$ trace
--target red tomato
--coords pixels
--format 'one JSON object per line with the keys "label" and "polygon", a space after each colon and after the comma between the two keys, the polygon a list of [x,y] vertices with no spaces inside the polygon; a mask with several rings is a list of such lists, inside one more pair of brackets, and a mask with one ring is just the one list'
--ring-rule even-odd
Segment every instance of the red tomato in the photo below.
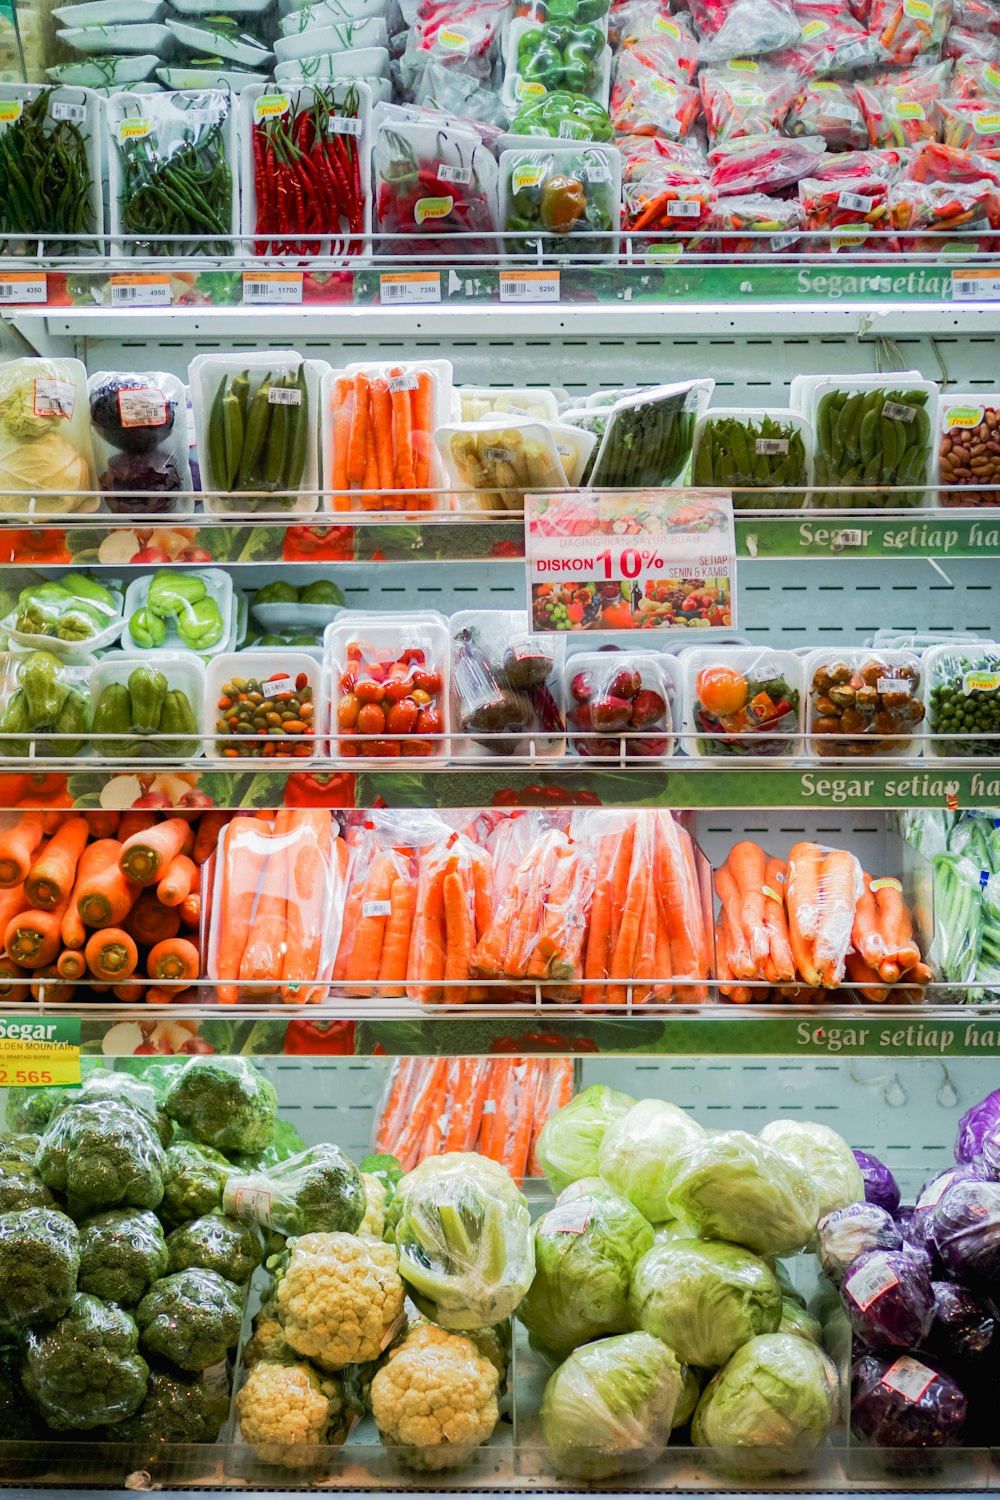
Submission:
{"label": "red tomato", "polygon": [[341,729],[355,728],[358,721],[360,706],[360,701],[354,693],[347,693],[339,702],[337,712],[338,724]]}
{"label": "red tomato", "polygon": [[433,706],[420,709],[416,722],[416,729],[419,734],[426,734],[440,733],[443,727],[442,716],[439,710]]}
{"label": "red tomato", "polygon": [[365,702],[359,711],[357,718],[357,727],[358,733],[364,735],[384,733],[386,725],[385,713],[379,704],[374,702]]}
{"label": "red tomato", "polygon": [[440,673],[432,671],[418,670],[413,677],[413,685],[422,691],[426,692],[433,697],[441,691],[442,681]]}
{"label": "red tomato", "polygon": [[417,723],[420,711],[418,705],[410,698],[404,698],[389,709],[386,718],[386,727],[388,731],[394,734],[408,735],[412,733]]}
{"label": "red tomato", "polygon": [[385,698],[385,689],[381,681],[363,680],[356,685],[354,692],[360,703],[377,705]]}

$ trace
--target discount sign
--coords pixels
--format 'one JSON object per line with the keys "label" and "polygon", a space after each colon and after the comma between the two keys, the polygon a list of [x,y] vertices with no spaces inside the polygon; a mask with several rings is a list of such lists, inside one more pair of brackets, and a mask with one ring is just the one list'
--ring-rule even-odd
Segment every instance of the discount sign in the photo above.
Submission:
{"label": "discount sign", "polygon": [[731,629],[735,624],[735,537],[730,493],[667,489],[625,492],[588,490],[526,495],[526,556],[533,629],[547,631],[616,631],[628,629],[692,630]]}

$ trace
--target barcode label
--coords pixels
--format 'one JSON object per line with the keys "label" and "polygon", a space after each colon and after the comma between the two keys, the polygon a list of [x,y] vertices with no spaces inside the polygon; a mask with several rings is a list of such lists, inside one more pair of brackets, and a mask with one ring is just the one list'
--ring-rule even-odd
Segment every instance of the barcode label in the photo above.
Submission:
{"label": "barcode label", "polygon": [[303,273],[248,272],[243,274],[242,288],[244,304],[260,303],[292,305],[301,304],[303,296]]}
{"label": "barcode label", "polygon": [[499,278],[500,302],[517,301],[560,302],[560,273],[556,271],[501,271]]}
{"label": "barcode label", "polygon": [[691,218],[698,217],[701,211],[701,203],[697,200],[675,200],[667,202],[667,216],[672,217]]}
{"label": "barcode label", "polygon": [[774,251],[778,251],[788,247],[797,243],[798,239],[798,234],[795,230],[778,236],[774,236],[769,240],[770,248]]}
{"label": "barcode label", "polygon": [[[362,121],[356,117],[348,117],[333,115],[328,119],[328,133],[357,137],[362,135]],[[438,175],[442,175],[439,170]]]}
{"label": "barcode label", "polygon": [[543,1236],[565,1233],[580,1234],[584,1232],[589,1222],[590,1212],[586,1202],[580,1203],[571,1202],[553,1208],[541,1220],[540,1231]]}
{"label": "barcode label", "polygon": [[0,304],[21,303],[43,303],[47,301],[47,279],[44,274],[28,273],[8,273],[0,283]]}
{"label": "barcode label", "polygon": [[609,167],[602,162],[597,163],[587,163],[585,173],[588,182],[595,183],[610,182],[611,176]]}
{"label": "barcode label", "polygon": [[166,401],[162,392],[155,388],[136,388],[119,391],[118,398],[120,418],[122,427],[156,427],[165,425],[167,420]]}
{"label": "barcode label", "polygon": [[859,529],[845,529],[838,533],[836,540],[841,547],[861,546],[863,543],[863,532]]}
{"label": "barcode label", "polygon": [[171,305],[171,284],[169,276],[143,276],[122,275],[110,277],[111,306],[146,306]]}
{"label": "barcode label", "polygon": [[436,175],[440,181],[465,185],[470,184],[473,179],[473,173],[471,168],[444,164],[440,164],[437,169]]}
{"label": "barcode label", "polygon": [[844,1284],[846,1291],[861,1311],[865,1311],[886,1292],[899,1284],[899,1278],[889,1265],[880,1257],[869,1262],[851,1276]]}
{"label": "barcode label", "polygon": [[71,420],[75,409],[76,392],[74,384],[70,381],[46,378],[37,378],[34,382],[34,413],[38,416],[57,416]]}
{"label": "barcode label", "polygon": [[53,120],[77,123],[82,123],[86,116],[86,109],[84,105],[65,102],[55,102],[51,108],[51,116]]}
{"label": "barcode label", "polygon": [[838,208],[867,214],[871,212],[875,200],[863,195],[842,191],[838,198]]}
{"label": "barcode label", "polygon": [[301,404],[302,394],[300,388],[290,387],[277,387],[272,385],[268,392],[268,405],[297,406]]}
{"label": "barcode label", "polygon": [[860,118],[859,112],[846,102],[828,101],[823,104],[821,113],[828,118],[837,119],[850,122]]}
{"label": "barcode label", "polygon": [[[949,1171],[942,1174],[927,1185],[917,1200],[916,1205],[917,1209],[924,1209],[936,1206],[957,1175],[955,1171]],[[872,881],[873,890],[876,883]]]}
{"label": "barcode label", "polygon": [[953,300],[1000,300],[1000,276],[990,272],[967,272],[963,273],[953,272],[951,286]]}
{"label": "barcode label", "polygon": [[904,1356],[894,1362],[882,1377],[881,1384],[885,1387],[898,1393],[908,1402],[918,1402],[936,1378],[934,1371],[910,1356]]}
{"label": "barcode label", "polygon": [[766,665],[754,669],[752,673],[753,680],[759,683],[763,683],[775,680],[780,676],[778,669],[772,665]]}
{"label": "barcode label", "polygon": [[240,1219],[251,1220],[271,1228],[271,1194],[267,1189],[255,1187],[237,1187],[234,1197],[235,1216]]}
{"label": "barcode label", "polygon": [[229,1382],[227,1361],[224,1359],[205,1369],[201,1373],[201,1379],[213,1400],[220,1400],[229,1396]]}
{"label": "barcode label", "polygon": [[391,902],[388,900],[375,900],[364,902],[362,906],[362,914],[364,918],[388,917],[391,913]]}
{"label": "barcode label", "polygon": [[908,405],[891,401],[887,401],[883,403],[882,415],[891,420],[897,420],[908,424],[914,421],[916,414],[916,409]]}
{"label": "barcode label", "polygon": [[380,278],[380,303],[417,303],[421,304],[440,303],[441,299],[440,273],[381,273]]}
{"label": "barcode label", "polygon": [[837,48],[834,55],[840,64],[847,64],[865,55],[867,49],[865,42],[858,40]]}
{"label": "barcode label", "polygon": [[411,372],[389,377],[388,386],[390,393],[412,392],[419,389],[419,383],[418,376]]}
{"label": "barcode label", "polygon": [[907,696],[912,694],[914,686],[912,680],[905,678],[882,677],[877,680],[876,686],[878,694],[898,694]]}
{"label": "barcode label", "polygon": [[759,438],[755,442],[755,451],[758,456],[787,455],[789,451],[789,439]]}
{"label": "barcode label", "polygon": [[293,682],[290,677],[287,676],[262,683],[261,688],[262,695],[266,698],[271,698],[290,693],[293,688]]}
{"label": "barcode label", "polygon": [[487,447],[483,453],[484,461],[490,463],[510,464],[515,461],[516,455],[513,450],[502,447]]}

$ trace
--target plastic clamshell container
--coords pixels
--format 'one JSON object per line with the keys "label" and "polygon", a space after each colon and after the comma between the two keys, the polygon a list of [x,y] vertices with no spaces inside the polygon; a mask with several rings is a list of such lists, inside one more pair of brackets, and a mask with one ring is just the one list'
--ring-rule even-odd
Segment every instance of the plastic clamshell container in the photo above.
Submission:
{"label": "plastic clamshell container", "polygon": [[[15,102],[22,106],[36,99],[41,92],[49,92],[48,118],[54,106],[69,106],[69,113],[86,140],[87,164],[90,181],[90,205],[93,216],[93,227],[88,233],[100,235],[104,229],[104,210],[101,131],[102,115],[99,97],[90,88],[69,86],[68,82],[61,86],[34,84],[5,83],[2,90],[6,106],[6,116],[0,127],[0,134],[15,123],[21,112],[15,116],[11,107]],[[5,235],[5,255],[34,254],[37,235]],[[74,253],[93,255],[101,253],[98,245],[80,242]],[[49,242],[59,237],[54,234],[44,236]]]}
{"label": "plastic clamshell container", "polygon": [[[809,756],[826,761],[832,758],[856,761],[869,757],[894,758],[917,758],[924,749],[926,717],[924,690],[925,669],[918,654],[905,650],[857,648],[842,650],[825,648],[812,651],[803,658],[805,718]],[[865,673],[859,684],[866,689],[874,687],[880,701],[879,684],[897,681],[901,685],[898,691],[919,708],[919,718],[899,721],[899,729],[894,733],[878,733],[873,726],[876,707],[861,710],[866,725],[857,731],[869,737],[879,745],[868,750],[863,741],[839,740],[836,734],[814,734],[815,723],[824,716],[817,710],[817,700],[823,696],[819,688],[813,691],[814,678],[819,670],[846,667],[851,676],[845,685],[857,689],[858,683],[850,681]],[[910,668],[916,675],[915,679],[896,676],[900,668]],[[864,668],[877,666],[886,669],[872,681],[873,673]],[[906,694],[906,683],[912,683],[912,690]]]}
{"label": "plastic clamshell container", "polygon": [[511,684],[502,669],[507,650],[517,659],[519,647],[530,645],[532,654],[550,658],[550,668],[543,685],[548,689],[565,726],[564,697],[562,691],[566,642],[563,636],[531,632],[526,610],[464,610],[451,615],[451,717],[457,739],[453,743],[453,757],[461,759],[473,759],[502,768],[509,755],[546,760],[562,757],[566,751],[566,733],[536,728],[519,736],[514,731],[505,736],[506,752],[479,741],[477,731],[463,728],[456,659],[460,648],[459,634],[467,629],[477,633],[477,648],[486,658],[502,690],[530,695],[530,688],[519,688]]}
{"label": "plastic clamshell container", "polygon": [[[241,170],[242,212],[244,231],[252,233],[257,221],[257,199],[253,147],[254,125],[265,115],[270,118],[283,114],[291,116],[300,108],[309,108],[315,100],[315,90],[308,84],[279,87],[273,84],[258,82],[242,91],[240,100]],[[364,80],[346,80],[331,86],[335,105],[342,104],[352,89],[357,95],[358,143],[361,187],[364,198],[363,233],[370,237],[372,226],[373,200],[371,180],[371,128],[372,90]],[[308,254],[338,255],[343,263],[358,266],[370,260],[370,254],[348,254],[348,242],[336,233],[309,244]],[[248,254],[255,254],[255,241],[249,240],[245,247]],[[298,257],[294,264],[303,264],[308,257]]]}
{"label": "plastic clamshell container", "polygon": [[[95,512],[102,506],[99,494],[85,493],[97,489],[86,371],[81,360],[59,356],[45,357],[19,356],[0,363],[0,387],[5,391],[33,381],[34,409],[37,415],[53,415],[53,428],[75,451],[86,464],[86,478],[76,490],[64,485],[58,495],[4,487],[0,492],[0,510],[24,518]],[[32,438],[25,438],[7,456],[9,461],[22,445],[29,449]],[[31,86],[32,98],[42,91],[38,86]]]}
{"label": "plastic clamshell container", "polygon": [[[320,380],[328,367],[321,361],[305,360],[294,350],[281,349],[250,353],[198,355],[189,365],[189,376],[204,504],[207,513],[224,515],[243,512],[246,508],[255,513],[308,513],[316,510],[319,502],[318,490],[317,415],[319,408]],[[306,395],[309,406],[306,462],[298,491],[292,505],[279,504],[280,496],[264,496],[242,501],[239,496],[215,490],[211,464],[208,431],[211,408],[221,378],[232,379],[247,369],[250,375],[251,398],[267,374],[304,363],[306,376]]]}
{"label": "plastic clamshell container", "polygon": [[152,24],[160,21],[166,7],[163,0],[82,0],[82,3],[60,6],[52,10],[52,16],[67,28],[113,25],[119,23]]}
{"label": "plastic clamshell container", "polygon": [[[68,664],[79,664],[114,645],[121,634],[123,627],[122,601],[120,593],[113,587],[109,589],[118,604],[114,615],[108,617],[110,622],[103,630],[84,640],[68,641],[51,636],[20,631],[5,622],[1,622],[12,646],[21,651],[45,650]],[[5,618],[12,622],[17,613],[16,608]],[[72,605],[68,604],[60,613],[72,613]]]}
{"label": "plastic clamshell container", "polygon": [[[331,704],[331,758],[343,761],[347,769],[392,769],[404,766],[411,768],[446,764],[451,757],[449,734],[451,727],[450,704],[450,639],[448,621],[435,611],[420,611],[404,615],[381,613],[353,613],[332,623],[326,630],[324,638],[324,663]],[[337,706],[341,696],[340,679],[347,667],[349,645],[355,641],[375,652],[394,653],[414,649],[424,651],[427,669],[441,674],[442,687],[433,706],[438,708],[442,722],[440,749],[426,756],[405,755],[406,736],[385,734],[384,739],[398,743],[402,748],[399,756],[343,756],[341,745],[352,741],[338,733]],[[433,738],[414,734],[412,738]]]}
{"label": "plastic clamshell container", "polygon": [[[935,492],[934,503],[946,508],[956,506],[993,506],[1000,501],[1000,396],[989,392],[954,392],[949,390],[941,394],[938,405],[938,420],[935,438],[935,484],[940,487]],[[942,467],[943,445],[947,441],[949,455],[956,446],[963,450],[955,457],[959,468],[969,468],[972,463],[985,457],[986,466],[980,476],[966,479],[945,478]],[[997,485],[992,491],[966,491],[965,486],[971,484]],[[970,449],[988,443],[987,453],[973,455]]]}
{"label": "plastic clamshell container", "polygon": [[[171,576],[194,576],[206,582],[208,595],[215,599],[223,619],[223,633],[216,645],[193,654],[200,658],[213,657],[232,650],[235,619],[233,586],[230,574],[226,570],[215,568],[199,568],[176,573]],[[130,582],[124,601],[124,628],[122,632],[122,644],[125,649],[137,651],[141,649],[144,655],[173,654],[190,651],[177,630],[173,618],[163,620],[167,632],[164,646],[155,648],[139,648],[131,636],[127,624],[136,612],[146,607],[150,586],[155,574],[145,574]]]}
{"label": "plastic clamshell container", "polygon": [[558,405],[554,392],[546,388],[505,388],[462,386],[456,392],[460,402],[459,416],[462,421],[472,421],[495,415],[522,416],[555,423],[559,417]]}
{"label": "plastic clamshell container", "polygon": [[[927,402],[923,408],[929,423],[926,460],[916,478],[876,495],[870,488],[866,495],[842,496],[843,500],[850,508],[911,506],[926,505],[929,497],[927,489],[936,472],[939,388],[937,383],[911,371],[889,371],[879,375],[803,376],[794,378],[790,391],[790,405],[804,413],[812,423],[814,434],[813,480],[815,491],[810,503],[817,508],[835,508],[840,497],[826,493],[844,486],[844,477],[826,476],[821,429],[820,408],[824,398],[832,393],[846,393],[848,398],[882,390],[888,399],[890,393],[926,392]],[[850,472],[850,456],[841,443],[835,441],[831,448],[839,455],[840,467],[844,474]],[[853,489],[866,490],[861,477],[848,487]],[[911,416],[906,426],[917,419]]]}
{"label": "plastic clamshell container", "polygon": [[95,88],[118,88],[141,83],[148,79],[161,60],[158,54],[146,53],[139,55],[125,55],[103,56],[100,63],[81,60],[46,68],[46,76],[56,82],[72,85]]}
{"label": "plastic clamshell container", "polygon": [[[925,753],[929,758],[961,758],[965,760],[995,762],[1000,753],[1000,642],[958,640],[933,646],[922,657],[925,676],[925,696],[928,708]],[[940,717],[935,705],[935,691],[945,686],[957,687],[967,698],[988,694],[995,705],[996,736],[984,742],[947,739],[948,729],[940,727]],[[977,732],[973,727],[960,732]]]}
{"label": "plastic clamshell container", "polygon": [[693,417],[690,430],[691,446],[687,448],[687,457],[680,470],[672,474],[660,472],[656,479],[642,473],[628,475],[617,483],[626,487],[664,484],[668,485],[682,482],[690,467],[694,435],[698,417],[706,410],[714,389],[714,378],[704,378],[647,388],[633,395],[627,395],[615,400],[609,412],[602,439],[592,466],[591,477],[595,484],[606,483],[602,470],[615,458],[618,439],[617,427],[625,416],[647,407],[662,405],[672,409],[675,423],[683,417]]}
{"label": "plastic clamshell container", "polygon": [[172,43],[171,33],[167,26],[154,23],[144,24],[122,23],[96,26],[92,25],[59,29],[56,34],[60,42],[74,50],[86,55],[112,54],[117,55],[155,53],[161,57],[169,51]]}
{"label": "plastic clamshell container", "polygon": [[[664,653],[627,648],[617,652],[581,652],[568,655],[563,672],[563,701],[565,706],[572,754],[585,759],[618,760],[623,752],[630,765],[665,764],[675,751],[675,734],[680,716],[680,674],[677,659]],[[616,674],[625,669],[640,673],[641,691],[657,692],[664,700],[662,723],[640,728],[606,729],[606,749],[600,740],[574,737],[573,715],[587,700],[577,699],[572,690],[572,683],[583,672],[591,678],[596,698],[611,684]],[[576,727],[576,734],[600,733],[600,726],[593,725],[587,730]],[[666,740],[666,749],[656,753],[647,746]]]}
{"label": "plastic clamshell container", "polygon": [[372,84],[377,79],[390,80],[389,52],[387,48],[369,47],[342,53],[325,53],[278,63],[272,73],[277,82],[316,82],[322,84],[342,79],[358,79]]}
{"label": "plastic clamshell container", "polygon": [[[677,656],[683,680],[683,725],[685,753],[695,758],[726,764],[736,758],[764,759],[771,763],[789,763],[803,758],[800,739],[782,740],[775,736],[781,734],[801,735],[805,696],[805,682],[802,658],[793,651],[757,646],[718,645],[712,646],[691,646],[683,648]],[[697,684],[699,675],[704,669],[715,666],[729,668],[744,678],[748,687],[744,705],[726,716],[732,727],[712,731],[699,724]],[[769,695],[769,684],[779,680],[785,682],[791,691],[798,694],[798,703],[778,729],[768,735],[766,721],[746,709],[763,693]],[[719,733],[741,735],[740,740],[718,740]],[[741,715],[750,726],[744,736]]]}
{"label": "plastic clamshell container", "polygon": [[170,31],[181,45],[195,52],[232,61],[244,67],[264,67],[273,60],[273,53],[250,35],[235,36],[206,25],[198,25],[168,17],[166,24]]}
{"label": "plastic clamshell container", "polygon": [[574,487],[580,483],[588,461],[596,445],[596,435],[569,424],[557,423],[548,423],[549,430],[552,434],[565,475],[567,486]]}
{"label": "plastic clamshell container", "polygon": [[[65,744],[53,740],[43,728],[25,732],[31,738],[18,741],[22,753],[11,755],[8,761],[8,770],[29,770],[31,766],[30,749],[34,739],[34,756],[68,759]],[[6,709],[20,684],[19,677],[20,670],[30,653],[18,651],[6,652],[0,648],[0,715]],[[88,699],[90,679],[97,665],[96,657],[86,655],[73,662],[60,658],[59,680],[64,682],[84,700]],[[89,728],[77,737],[85,742],[80,749],[73,752],[72,760],[78,760],[91,754],[91,733]],[[32,652],[46,648],[37,645],[32,648]]]}
{"label": "plastic clamshell container", "polygon": [[245,72],[221,65],[217,67],[203,67],[177,66],[157,69],[157,77],[166,88],[171,90],[210,87],[226,87],[238,95],[247,87],[260,82],[262,74],[258,72]]}
{"label": "plastic clamshell container", "polygon": [[[524,18],[512,20],[507,29],[504,58],[504,77],[501,93],[501,101],[513,115],[521,105],[542,99],[551,91],[539,82],[523,82],[517,68],[517,55],[519,39],[527,32],[539,30],[556,22],[544,23]],[[607,109],[610,95],[611,65],[611,48],[605,45],[599,61],[597,84],[585,96]],[[602,31],[606,40],[608,23],[605,18],[586,24]],[[553,92],[563,89],[561,84]],[[541,140],[552,140],[550,136]]]}
{"label": "plastic clamshell container", "polygon": [[[320,751],[328,711],[323,669],[313,656],[304,651],[290,647],[283,650],[274,650],[230,652],[214,657],[208,662],[205,675],[204,717],[207,738],[206,758],[230,768],[241,763],[257,764],[264,756],[226,756],[218,745],[225,738],[215,729],[219,714],[218,703],[225,685],[235,677],[265,681],[285,672],[293,684],[299,674],[305,673],[312,691],[314,733],[308,754],[268,757],[269,763],[295,770],[310,763]],[[235,748],[243,736],[231,735],[228,740]],[[258,743],[253,737],[246,736],[248,744]]]}
{"label": "plastic clamshell container", "polygon": [[[172,735],[173,739],[198,737],[197,746],[186,758],[200,758],[204,753],[205,707],[205,670],[200,658],[190,651],[161,651],[132,650],[111,653],[98,662],[89,679],[92,708],[95,712],[104,689],[111,685],[127,685],[131,673],[139,666],[151,666],[166,678],[169,691],[178,690],[187,696],[197,727],[192,736]],[[134,736],[146,745],[141,755],[150,758],[168,758],[170,751],[151,739],[138,734]],[[128,759],[134,753],[125,742],[121,742],[110,759]]]}
{"label": "plastic clamshell container", "polygon": [[[607,186],[606,198],[611,220],[610,234],[619,231],[621,218],[621,155],[614,145],[537,138],[529,150],[502,151],[499,162],[499,227],[504,230],[512,211],[513,200],[517,191],[512,179],[521,170],[531,173],[540,160],[553,158],[553,175],[561,175],[560,162],[568,169],[583,157],[591,162],[591,170],[605,172],[608,176],[598,179],[587,173],[586,180],[594,186]],[[517,231],[517,240],[540,246],[547,261],[551,256],[572,254],[575,233],[558,234],[539,226],[538,230]],[[581,242],[592,264],[613,264],[617,258],[616,249],[598,256],[595,251],[596,241],[590,239]],[[505,237],[502,256],[523,266],[523,257],[512,251]],[[548,174],[544,169],[532,186],[544,184]]]}
{"label": "plastic clamshell container", "polygon": [[[763,438],[755,430],[767,419],[783,427],[797,432],[801,435],[805,452],[802,492],[768,500],[762,504],[754,491],[763,491],[772,495],[780,492],[781,486],[773,486],[765,481],[751,482],[739,474],[729,479],[721,477],[703,482],[714,487],[733,488],[735,508],[801,509],[809,499],[805,489],[811,482],[813,454],[813,430],[811,422],[803,415],[789,408],[739,407],[717,407],[706,410],[697,420],[692,449],[692,473],[698,483],[698,456],[707,431],[715,421],[736,421],[745,425],[748,442],[767,444],[776,440]],[[770,447],[761,447],[761,454],[771,454],[777,451]],[[776,441],[788,443],[786,438]]]}
{"label": "plastic clamshell container", "polygon": [[312,57],[322,53],[337,54],[368,47],[388,47],[388,35],[384,18],[372,17],[359,20],[350,20],[329,24],[297,34],[280,38],[274,44],[274,53],[278,63]]}
{"label": "plastic clamshell container", "polygon": [[296,9],[284,9],[279,5],[280,17],[277,28],[283,38],[314,32],[327,27],[371,20],[385,19],[386,7],[385,0],[332,0],[319,0],[314,4],[308,4]]}
{"label": "plastic clamshell container", "polygon": [[[453,506],[456,511],[519,511],[523,509],[525,491],[566,488],[565,471],[550,424],[529,419],[495,417],[473,422],[445,423],[437,428],[434,437],[454,489]],[[516,459],[518,450],[512,445],[520,441],[522,455],[530,444],[533,457],[527,483],[523,487],[498,484],[497,479]],[[475,486],[453,450],[456,438],[475,441],[484,478],[480,487]]]}
{"label": "plastic clamshell container", "polygon": [[342,611],[344,606],[303,603],[290,601],[258,604],[251,604],[250,609],[254,618],[266,633],[283,634],[293,634],[309,630],[323,631]]}

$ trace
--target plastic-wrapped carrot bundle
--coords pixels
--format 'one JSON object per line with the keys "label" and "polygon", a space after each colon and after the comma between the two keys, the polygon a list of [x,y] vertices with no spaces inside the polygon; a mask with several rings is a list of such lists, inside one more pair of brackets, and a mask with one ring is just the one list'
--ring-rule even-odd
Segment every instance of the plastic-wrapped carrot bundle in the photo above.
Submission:
{"label": "plastic-wrapped carrot bundle", "polygon": [[391,847],[384,847],[374,828],[367,829],[368,836],[352,849],[340,941],[332,976],[334,984],[355,995],[370,996],[384,992],[398,995],[405,978],[415,900],[407,887],[413,884],[408,858]]}
{"label": "plastic-wrapped carrot bundle", "polygon": [[[661,934],[657,943],[669,940],[670,968],[667,972],[677,981],[689,981],[674,984],[672,999],[679,1004],[701,1003],[708,998],[707,980],[711,972],[709,918],[705,909],[697,854],[691,837],[669,812],[658,810],[654,814],[655,897]],[[658,968],[665,960],[665,953],[657,957]]]}
{"label": "plastic-wrapped carrot bundle", "polygon": [[327,406],[324,452],[334,510],[430,510],[439,503],[426,487],[440,487],[439,464],[432,434],[446,415],[450,397],[450,376],[439,368],[414,364],[354,366],[326,377],[323,388]]}
{"label": "plastic-wrapped carrot bundle", "polygon": [[511,876],[506,889],[497,883],[498,897],[494,918],[473,952],[472,972],[479,977],[536,981],[557,980],[563,984],[555,994],[560,1000],[580,997],[572,982],[583,977],[583,946],[594,883],[592,851],[580,848],[560,831],[551,828],[535,839]]}
{"label": "plastic-wrapped carrot bundle", "polygon": [[596,982],[610,979],[612,959],[617,945],[625,903],[636,835],[636,820],[623,814],[594,814],[592,839],[597,849],[595,884],[587,935],[584,976],[589,983],[583,987],[583,1004],[595,1005],[605,1003],[607,993],[604,987]]}
{"label": "plastic-wrapped carrot bundle", "polygon": [[424,1003],[462,1004],[471,999],[483,999],[483,991],[463,983],[471,978],[473,950],[493,921],[493,888],[491,863],[488,854],[461,834],[452,833],[443,843],[422,852],[415,913],[407,967],[407,995]]}
{"label": "plastic-wrapped carrot bundle", "polygon": [[815,844],[804,841],[795,845],[789,855],[786,894],[791,946],[799,977],[810,987],[837,988],[843,979],[856,906],[864,891],[863,871],[855,856],[844,850],[825,851]]}
{"label": "plastic-wrapped carrot bundle", "polygon": [[404,1058],[394,1064],[386,1099],[380,1113],[374,1141],[375,1152],[394,1154],[405,1170],[410,1172],[420,1159],[429,1121],[440,1106],[443,1092],[446,1088],[448,1059]]}
{"label": "plastic-wrapped carrot bundle", "polygon": [[541,1177],[543,1173],[536,1155],[536,1147],[540,1133],[550,1116],[567,1105],[574,1095],[574,1066],[572,1058],[555,1058],[537,1063],[538,1081],[534,1100],[530,1150],[527,1170],[530,1177]]}
{"label": "plastic-wrapped carrot bundle", "polygon": [[920,963],[920,952],[914,938],[911,914],[904,900],[900,881],[893,877],[881,877],[873,880],[866,872],[863,876],[864,888],[858,900],[854,915],[851,940],[855,952],[882,983],[891,985],[899,981],[904,973]]}

